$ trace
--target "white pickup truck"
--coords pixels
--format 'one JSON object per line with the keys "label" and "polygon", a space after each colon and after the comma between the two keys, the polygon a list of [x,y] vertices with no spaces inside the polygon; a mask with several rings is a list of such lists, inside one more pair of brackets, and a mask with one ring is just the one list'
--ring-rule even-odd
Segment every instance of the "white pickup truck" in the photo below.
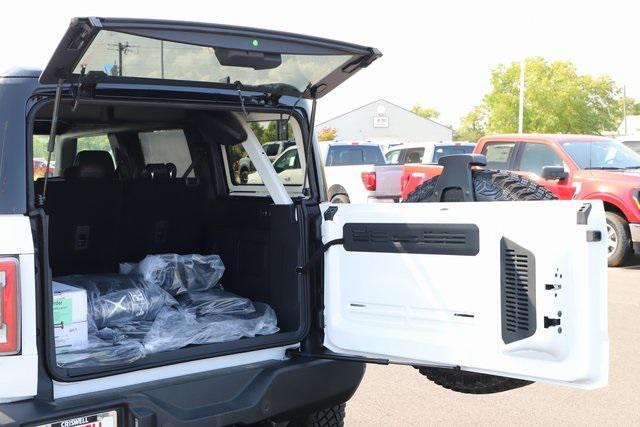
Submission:
{"label": "white pickup truck", "polygon": [[[334,203],[365,203],[376,200],[371,197],[370,185],[366,180],[372,173],[374,177],[376,168],[385,165],[385,159],[380,146],[374,143],[357,141],[332,141],[320,143],[321,162],[324,166],[324,172],[327,188],[327,198]],[[280,154],[273,162],[274,168],[282,180],[286,185],[301,184],[303,175],[297,149],[292,146]],[[261,184],[262,181],[257,171],[247,176],[247,184]]]}
{"label": "white pickup truck", "polygon": [[389,149],[385,154],[386,165],[375,166],[373,170],[362,174],[361,179],[368,193],[369,202],[399,202],[401,190],[401,179],[404,164],[437,164],[440,158],[447,155],[472,153],[475,143],[465,142],[417,142],[415,143],[407,143],[395,146]]}

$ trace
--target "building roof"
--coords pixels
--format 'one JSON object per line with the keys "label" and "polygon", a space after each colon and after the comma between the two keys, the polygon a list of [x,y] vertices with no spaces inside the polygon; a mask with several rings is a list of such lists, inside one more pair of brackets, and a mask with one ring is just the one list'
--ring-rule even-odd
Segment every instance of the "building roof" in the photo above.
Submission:
{"label": "building roof", "polygon": [[380,98],[368,103],[331,118],[321,123],[315,125],[315,127],[319,127],[324,125],[329,122],[364,108],[376,103],[383,102],[398,108],[416,116],[424,120],[426,120],[443,127],[448,129],[452,129],[450,127],[442,124],[430,118],[423,117],[417,114],[412,111],[398,105],[387,100]]}

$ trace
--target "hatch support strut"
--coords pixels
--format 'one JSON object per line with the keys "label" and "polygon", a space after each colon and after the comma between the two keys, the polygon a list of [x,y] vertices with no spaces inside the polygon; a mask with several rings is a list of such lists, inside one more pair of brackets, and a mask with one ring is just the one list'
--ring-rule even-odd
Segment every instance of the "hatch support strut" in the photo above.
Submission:
{"label": "hatch support strut", "polygon": [[46,193],[52,154],[55,147],[55,140],[57,132],[57,127],[59,116],[59,111],[62,94],[62,87],[64,83],[64,79],[60,78],[57,83],[54,102],[49,138],[47,146],[47,159],[42,193],[37,198],[37,203],[38,207],[44,207],[46,199]]}

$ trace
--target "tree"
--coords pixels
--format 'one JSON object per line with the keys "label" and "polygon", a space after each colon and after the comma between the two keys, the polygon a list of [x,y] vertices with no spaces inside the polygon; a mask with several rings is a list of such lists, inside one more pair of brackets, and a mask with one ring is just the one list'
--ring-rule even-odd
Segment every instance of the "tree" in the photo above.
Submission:
{"label": "tree", "polygon": [[[580,75],[573,64],[568,61],[548,62],[540,57],[525,59],[525,80],[524,131],[530,133],[564,133],[597,134],[617,128],[622,116],[622,105],[620,99],[620,90],[609,76],[600,76]],[[518,131],[518,109],[520,62],[512,62],[509,66],[501,64],[493,70],[491,78],[492,90],[485,96],[481,107],[487,111],[485,131],[493,133],[509,133]]]}
{"label": "tree", "polygon": [[321,141],[330,141],[335,139],[337,135],[337,131],[335,128],[325,127],[318,132],[318,140]]}
{"label": "tree", "polygon": [[[640,115],[640,102],[636,101],[635,99],[630,97],[628,97],[621,99],[621,103],[623,103],[626,99],[626,114],[629,115]],[[623,108],[622,105],[621,108]]]}
{"label": "tree", "polygon": [[460,128],[454,132],[454,140],[461,141],[476,141],[486,133],[487,123],[487,115],[488,113],[484,104],[477,106],[462,119]]}
{"label": "tree", "polygon": [[423,107],[419,104],[415,104],[411,109],[412,112],[422,117],[435,119],[439,117],[440,113],[436,108],[432,107]]}

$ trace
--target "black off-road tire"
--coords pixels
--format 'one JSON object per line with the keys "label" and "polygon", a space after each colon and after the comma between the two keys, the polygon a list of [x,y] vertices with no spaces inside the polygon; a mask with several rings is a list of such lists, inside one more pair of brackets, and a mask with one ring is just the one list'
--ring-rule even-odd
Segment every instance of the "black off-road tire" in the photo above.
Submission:
{"label": "black off-road tire", "polygon": [[[475,194],[477,201],[519,201],[542,200],[553,200],[558,198],[544,187],[516,174],[507,171],[489,170],[474,170],[472,174]],[[406,203],[426,202],[433,193],[438,176],[424,182],[408,195],[405,201]],[[452,202],[463,201],[459,190],[450,190],[445,193],[443,201],[448,202]]]}
{"label": "black off-road tire", "polygon": [[439,385],[450,390],[462,393],[471,394],[489,394],[502,392],[526,386],[533,382],[524,380],[465,371],[455,369],[422,367],[418,368],[419,372],[430,380]]}
{"label": "black off-road tire", "polygon": [[291,427],[301,427],[305,426],[312,427],[343,427],[346,413],[346,404],[342,404],[327,408],[311,414],[304,419],[293,421],[288,425]]}
{"label": "black off-road tire", "polygon": [[628,222],[617,213],[608,211],[606,214],[608,251],[611,243],[609,234],[611,230],[614,233],[616,241],[616,247],[608,256],[608,267],[617,267],[624,266],[632,255],[633,250]]}
{"label": "black off-road tire", "polygon": [[[476,201],[515,201],[552,200],[557,199],[552,193],[543,187],[531,181],[516,174],[504,171],[488,170],[474,170],[472,174]],[[419,367],[419,371],[430,380],[443,387],[458,392],[472,394],[486,394],[502,392],[529,385],[530,381],[464,371],[458,369]],[[438,177],[434,177],[419,186],[407,197],[406,203],[426,202],[433,193]],[[445,192],[444,201],[451,202],[458,202],[462,200],[460,190]]]}

